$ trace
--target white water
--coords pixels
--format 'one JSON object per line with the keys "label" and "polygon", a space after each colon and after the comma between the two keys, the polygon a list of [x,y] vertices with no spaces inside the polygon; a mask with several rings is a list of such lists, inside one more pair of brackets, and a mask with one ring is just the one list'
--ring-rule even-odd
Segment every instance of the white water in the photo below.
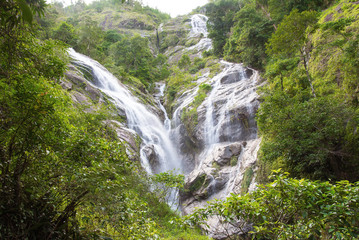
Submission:
{"label": "white water", "polygon": [[203,34],[204,38],[208,36],[207,25],[208,17],[204,15],[200,14],[196,14],[191,17],[191,29],[190,36],[192,36],[198,34],[198,33]]}
{"label": "white water", "polygon": [[176,151],[169,137],[169,133],[163,125],[161,121],[132,95],[126,87],[120,84],[119,80],[115,77],[96,61],[76,52],[70,48],[69,53],[74,60],[74,63],[90,70],[95,79],[94,85],[113,99],[114,102],[119,106],[125,109],[128,127],[136,132],[141,137],[142,141],[141,149],[140,153],[142,165],[150,175],[153,171],[144,150],[149,147],[153,148],[156,153],[159,167],[159,172],[175,169],[181,169],[180,161]]}
{"label": "white water", "polygon": [[164,126],[167,132],[169,133],[171,130],[171,121],[169,118],[166,110],[161,102],[161,98],[163,98],[166,85],[164,84],[166,83],[156,83],[156,87],[158,91],[159,92],[155,95],[158,105],[163,113],[164,115]]}
{"label": "white water", "polygon": [[191,27],[190,37],[195,37],[201,34],[203,35],[203,36],[197,44],[186,49],[189,51],[192,50],[204,51],[207,51],[213,48],[212,45],[212,41],[208,36],[207,26],[206,26],[208,19],[208,17],[204,15],[200,14],[196,14],[191,17],[191,23],[192,29]]}
{"label": "white water", "polygon": [[[204,82],[211,85],[212,89],[203,103],[198,107],[197,111],[200,112],[202,117],[197,127],[198,131],[196,137],[200,138],[202,137],[204,145],[202,151],[196,154],[196,163],[193,170],[188,176],[188,181],[203,173],[212,180],[209,185],[208,191],[213,191],[207,200],[215,198],[223,199],[231,193],[237,191],[243,178],[243,171],[254,164],[260,141],[257,137],[257,129],[253,121],[254,114],[258,106],[258,96],[256,92],[258,75],[256,71],[246,68],[241,64],[227,62],[222,60],[220,63],[224,69],[210,80],[208,76],[202,76],[200,82]],[[215,185],[217,181],[212,175],[213,163],[218,160],[219,150],[233,143],[243,143],[243,149],[237,157],[238,159],[236,166],[221,166],[220,173],[224,176],[228,176],[228,180],[222,189],[216,189]],[[195,50],[201,52],[212,48],[212,44],[207,37],[208,35],[206,25],[207,17],[199,14],[191,16],[191,21],[192,29],[189,35],[191,37],[195,37],[202,33],[204,37],[197,44],[185,50]],[[177,101],[179,103],[173,115],[172,126],[176,127],[180,130],[181,122],[181,114],[183,110],[189,106],[197,94],[198,86],[183,93]],[[202,206],[206,204],[204,200],[201,204],[199,201],[197,206]],[[181,134],[179,130],[174,134],[178,137]],[[252,74],[247,76],[247,72]],[[203,43],[207,44],[205,47]],[[193,205],[196,206],[195,201]]]}
{"label": "white water", "polygon": [[[242,64],[231,63],[224,61],[220,61],[225,67],[222,72],[217,75],[211,80],[212,90],[204,103],[207,109],[206,111],[205,132],[206,146],[210,146],[217,143],[226,141],[220,139],[220,132],[225,128],[224,124],[228,124],[226,117],[230,109],[236,106],[245,106],[248,112],[252,114],[254,106],[251,103],[257,98],[256,89],[256,74],[252,77],[247,76],[243,67]],[[223,84],[221,81],[226,77],[230,76],[235,75],[233,82]],[[215,109],[217,117],[213,116]],[[213,121],[215,117],[217,121]],[[253,131],[255,135],[257,131]]]}

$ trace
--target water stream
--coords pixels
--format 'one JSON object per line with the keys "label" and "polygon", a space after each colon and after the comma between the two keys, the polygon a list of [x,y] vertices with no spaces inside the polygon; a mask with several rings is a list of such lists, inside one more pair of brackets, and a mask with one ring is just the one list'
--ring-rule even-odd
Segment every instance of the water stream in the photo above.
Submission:
{"label": "water stream", "polygon": [[[238,184],[243,178],[243,171],[254,164],[260,141],[257,137],[257,130],[254,115],[259,103],[257,97],[256,90],[258,75],[256,71],[246,68],[241,64],[227,62],[223,60],[219,62],[223,70],[210,79],[208,72],[197,78],[197,86],[184,92],[177,100],[177,105],[170,121],[161,101],[164,95],[165,83],[156,83],[157,92],[154,97],[163,113],[163,122],[143,104],[115,77],[97,62],[71,49],[69,52],[76,65],[86,68],[94,78],[92,84],[113,99],[114,103],[126,111],[127,127],[141,136],[142,142],[140,152],[141,164],[149,174],[176,169],[181,173],[186,173],[188,182],[205,173],[210,182],[208,189],[208,198],[203,200],[193,199],[188,199],[187,205],[182,209],[185,213],[191,212],[194,207],[200,207],[206,204],[206,200],[216,198],[223,199],[232,192],[238,192]],[[182,112],[192,103],[198,92],[198,85],[203,82],[212,85],[212,90],[197,110],[198,114],[197,135],[199,141],[203,141],[202,147],[197,146],[196,153],[189,153],[182,150],[194,147],[187,143],[188,138],[181,119]],[[212,49],[212,43],[208,36],[206,24],[208,18],[200,14],[196,14],[191,17],[192,28],[188,35],[190,39],[201,37],[199,42],[184,51],[197,51],[199,56],[203,52]],[[234,165],[230,164],[224,165],[214,174],[213,163],[217,162],[224,149],[231,149],[238,152],[236,156],[239,161]],[[177,193],[173,192],[171,202],[176,201]],[[188,164],[194,164],[189,168],[185,169]],[[149,156],[156,155],[155,159]]]}
{"label": "water stream", "polygon": [[[142,141],[140,153],[142,165],[149,174],[176,169],[181,169],[181,164],[176,151],[169,136],[169,132],[156,115],[150,111],[132,95],[126,87],[120,83],[118,79],[109,72],[100,64],[96,61],[86,56],[76,52],[72,48],[69,51],[70,56],[74,59],[74,64],[82,67],[88,70],[95,79],[92,84],[99,89],[112,98],[115,103],[120,107],[125,109],[128,127],[136,132],[141,137]],[[154,162],[150,163],[150,159],[148,159],[147,151],[153,151],[156,156],[157,166],[155,172],[153,168]]]}

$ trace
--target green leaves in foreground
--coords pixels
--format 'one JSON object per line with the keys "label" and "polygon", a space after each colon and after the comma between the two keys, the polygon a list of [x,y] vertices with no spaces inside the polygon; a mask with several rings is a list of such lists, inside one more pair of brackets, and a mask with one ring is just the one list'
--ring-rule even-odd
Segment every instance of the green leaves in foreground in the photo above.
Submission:
{"label": "green leaves in foreground", "polygon": [[253,228],[247,235],[252,239],[357,239],[359,235],[359,183],[352,184],[347,181],[341,181],[334,184],[327,182],[312,181],[303,179],[300,180],[288,178],[287,173],[283,173],[279,171],[274,171],[272,178],[273,182],[264,186],[260,185],[256,191],[242,196],[233,194],[224,201],[215,201],[210,203],[206,208],[197,210],[192,214],[184,217],[180,220],[187,225],[192,225],[205,224],[206,219],[210,217],[217,216],[222,222],[224,226],[233,226],[239,230],[251,223]]}

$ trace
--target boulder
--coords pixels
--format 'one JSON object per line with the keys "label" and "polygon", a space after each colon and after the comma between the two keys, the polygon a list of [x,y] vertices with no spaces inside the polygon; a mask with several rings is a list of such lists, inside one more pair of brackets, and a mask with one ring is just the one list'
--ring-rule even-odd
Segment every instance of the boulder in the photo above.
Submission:
{"label": "boulder", "polygon": [[148,145],[143,148],[142,149],[150,165],[151,169],[154,173],[158,173],[160,169],[160,163],[158,155],[155,149],[154,145]]}

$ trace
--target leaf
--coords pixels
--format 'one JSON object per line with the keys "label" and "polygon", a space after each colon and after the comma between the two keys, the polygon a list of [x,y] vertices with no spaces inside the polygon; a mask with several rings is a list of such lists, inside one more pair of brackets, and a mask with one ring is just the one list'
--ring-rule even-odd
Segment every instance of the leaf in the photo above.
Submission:
{"label": "leaf", "polygon": [[26,0],[16,0],[16,2],[17,2],[22,13],[22,19],[30,24],[31,24],[33,19],[33,15],[31,10],[30,8],[25,1]]}

